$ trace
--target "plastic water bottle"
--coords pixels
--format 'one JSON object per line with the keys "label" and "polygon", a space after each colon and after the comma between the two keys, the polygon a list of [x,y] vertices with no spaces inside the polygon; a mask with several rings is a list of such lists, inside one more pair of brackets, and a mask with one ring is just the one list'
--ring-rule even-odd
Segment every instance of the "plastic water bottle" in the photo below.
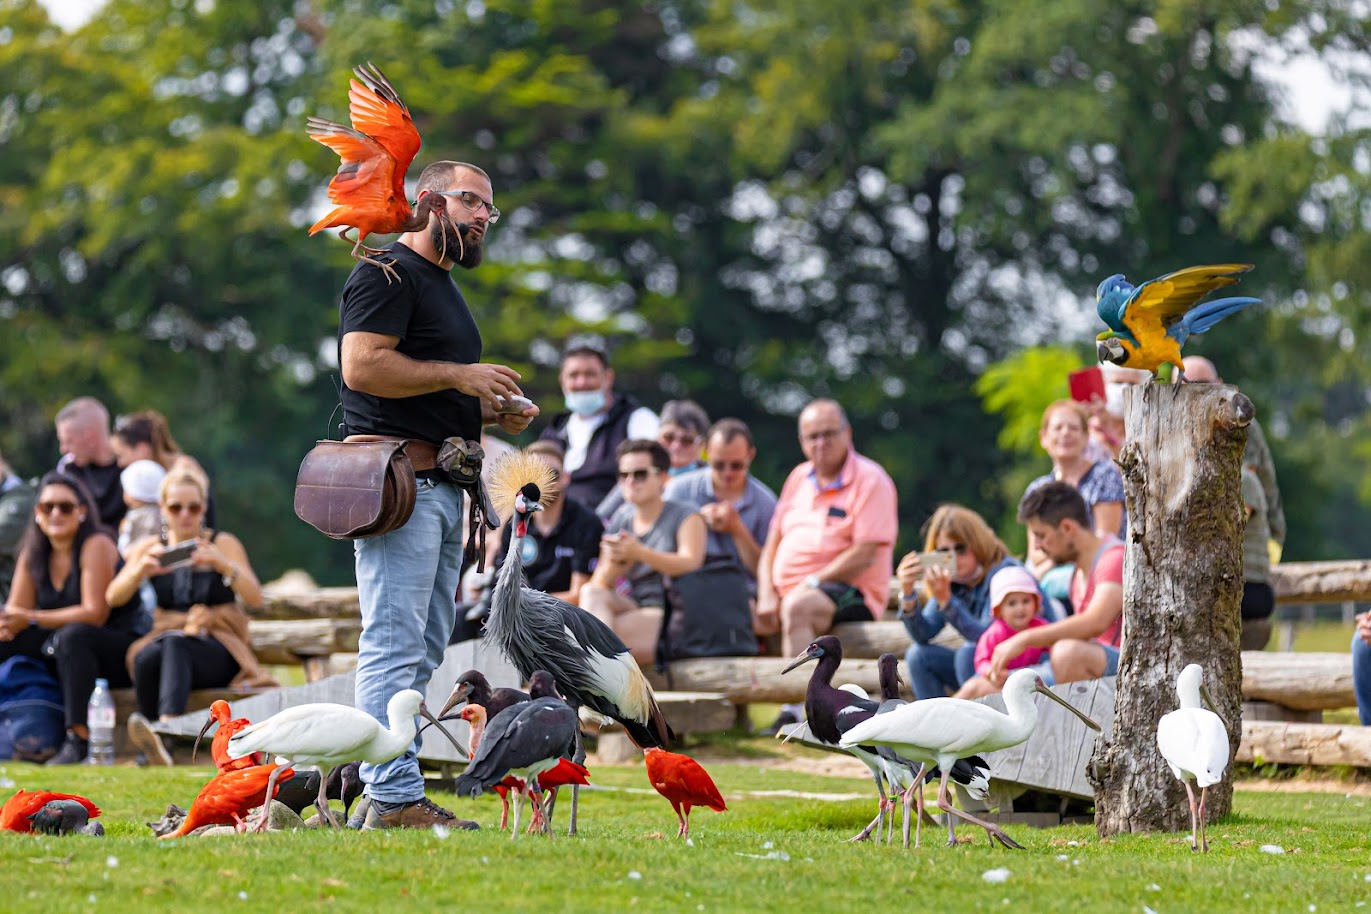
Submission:
{"label": "plastic water bottle", "polygon": [[106,679],[98,678],[88,703],[87,725],[89,730],[89,764],[110,766],[114,764],[114,731],[116,716],[114,699]]}

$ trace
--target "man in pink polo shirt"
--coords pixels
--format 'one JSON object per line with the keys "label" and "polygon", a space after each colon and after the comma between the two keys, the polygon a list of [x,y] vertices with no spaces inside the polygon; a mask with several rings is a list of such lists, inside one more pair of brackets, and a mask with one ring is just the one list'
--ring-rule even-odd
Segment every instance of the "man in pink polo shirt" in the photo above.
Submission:
{"label": "man in pink polo shirt", "polygon": [[[897,527],[897,496],[893,481],[879,465],[853,450],[851,427],[841,406],[833,400],[821,399],[809,403],[799,416],[799,441],[807,460],[790,473],[781,492],[758,565],[757,630],[759,634],[781,633],[786,656],[799,655],[818,636],[843,621],[869,621],[882,615],[888,597]],[[787,705],[774,727],[799,720],[803,710]]]}

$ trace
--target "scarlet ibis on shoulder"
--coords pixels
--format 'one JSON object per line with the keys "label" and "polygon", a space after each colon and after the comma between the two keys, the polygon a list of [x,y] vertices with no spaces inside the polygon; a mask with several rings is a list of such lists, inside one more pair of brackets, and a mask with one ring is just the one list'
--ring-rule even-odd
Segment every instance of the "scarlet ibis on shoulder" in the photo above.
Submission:
{"label": "scarlet ibis on shoulder", "polygon": [[83,807],[89,820],[101,816],[101,810],[91,801],[81,796],[47,791],[38,791],[28,792],[21,788],[0,808],[0,831],[9,831],[25,833],[32,832],[34,823],[31,818],[48,804],[55,801],[73,801]]}
{"label": "scarlet ibis on shoulder", "polygon": [[[521,548],[531,515],[542,509],[542,501],[551,499],[556,480],[550,467],[537,457],[515,451],[501,458],[491,469],[490,495],[500,517],[512,513],[513,539],[492,591],[491,612],[485,627],[485,636],[501,650],[523,677],[530,677],[538,669],[549,671],[567,702],[575,712],[583,708],[618,721],[638,748],[668,747],[673,736],[658,705],[653,690],[623,641],[605,624],[581,608],[525,585]],[[575,834],[578,792],[574,786],[568,834]],[[577,730],[576,762],[585,759]]]}
{"label": "scarlet ibis on shoulder", "polygon": [[[952,816],[983,826],[993,846],[997,840],[1006,847],[1022,848],[999,827],[953,807],[947,787],[953,764],[976,753],[997,751],[1026,741],[1036,727],[1038,716],[1030,694],[1037,691],[1063,706],[1097,732],[1099,725],[1048,689],[1032,669],[1020,669],[1011,674],[1002,690],[1006,714],[980,702],[951,698],[938,698],[910,703],[874,716],[850,729],[839,741],[845,748],[866,744],[889,746],[899,755],[922,765],[914,790],[906,792],[906,805],[912,792],[921,819],[923,812],[922,782],[923,768],[935,765],[943,770],[937,806],[948,814],[949,845],[956,844]],[[916,831],[915,847],[920,842]]]}
{"label": "scarlet ibis on shoulder", "polygon": [[487,720],[511,705],[530,700],[530,695],[520,690],[506,687],[493,689],[485,675],[478,670],[473,669],[465,672],[459,676],[452,692],[438,715],[440,720],[444,719],[453,708],[464,701],[485,708]]}
{"label": "scarlet ibis on shoulder", "polygon": [[221,771],[203,786],[177,829],[158,838],[165,839],[184,837],[199,828],[210,825],[239,825],[255,807],[263,806],[263,817],[268,813],[268,798],[275,798],[280,787],[295,776],[294,768],[271,764]]}
{"label": "scarlet ibis on shoulder", "polygon": [[725,801],[707,771],[694,758],[654,747],[645,750],[645,762],[648,778],[655,790],[669,801],[679,820],[678,837],[685,838],[689,836],[689,817],[692,806],[703,806],[719,812],[726,811]]}
{"label": "scarlet ibis on shoulder", "polygon": [[[534,696],[530,701],[509,707],[489,721],[467,771],[455,781],[455,791],[460,796],[475,797],[503,782],[511,774],[523,784],[523,793],[533,802],[535,816],[545,821],[537,780],[539,775],[556,767],[560,759],[571,756],[576,750],[578,722],[576,712],[565,702],[555,697],[556,687],[552,675],[540,669],[531,676],[530,693]],[[514,810],[513,837],[518,837],[522,798],[518,798]]]}
{"label": "scarlet ibis on shoulder", "polygon": [[[318,768],[321,775],[317,807],[322,818],[335,828],[340,828],[328,809],[324,768],[359,760],[372,764],[383,764],[401,755],[413,746],[417,732],[415,714],[425,716],[465,756],[467,751],[429,712],[419,691],[408,688],[393,695],[387,706],[388,728],[364,711],[344,705],[329,703],[313,703],[285,709],[264,721],[250,726],[230,738],[227,752],[230,758],[242,758],[261,751],[293,765]],[[260,831],[266,828],[268,805],[264,805],[256,830]],[[277,771],[267,789],[272,795]]]}
{"label": "scarlet ibis on shoulder", "polygon": [[259,753],[240,759],[231,759],[227,753],[228,742],[233,735],[250,726],[250,721],[245,718],[233,719],[229,704],[223,700],[215,700],[210,707],[208,718],[197,736],[193,747],[192,760],[195,760],[200,742],[211,726],[217,723],[218,727],[211,742],[211,754],[216,767],[221,771],[242,769],[262,764],[265,760]]}
{"label": "scarlet ibis on shoulder", "polygon": [[[1189,664],[1178,674],[1176,685],[1180,707],[1162,716],[1158,724],[1157,739],[1159,749],[1174,775],[1186,788],[1192,825],[1191,841],[1192,851],[1209,849],[1205,834],[1207,787],[1222,781],[1229,759],[1229,736],[1222,720],[1214,711],[1202,707],[1202,700],[1212,708],[1216,706],[1203,682],[1203,668],[1198,664]],[[1192,782],[1201,789],[1198,804],[1192,787]]]}

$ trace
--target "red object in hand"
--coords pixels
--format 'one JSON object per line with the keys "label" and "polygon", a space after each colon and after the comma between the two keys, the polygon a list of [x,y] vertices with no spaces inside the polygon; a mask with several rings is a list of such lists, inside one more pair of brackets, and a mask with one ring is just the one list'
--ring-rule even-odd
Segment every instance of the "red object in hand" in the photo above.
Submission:
{"label": "red object in hand", "polygon": [[727,807],[715,784],[702,766],[691,757],[657,748],[645,749],[646,772],[654,789],[670,802],[680,821],[679,837],[689,837],[689,815],[692,806],[703,806],[718,811],[725,811]]}
{"label": "red object in hand", "polygon": [[199,742],[212,723],[217,722],[219,726],[212,740],[211,752],[214,763],[220,772],[242,770],[260,765],[266,761],[265,754],[258,752],[236,760],[229,756],[227,749],[229,741],[234,735],[250,726],[250,721],[245,718],[232,719],[229,703],[217,699],[210,707],[210,715],[196,740],[193,759],[198,748]]}
{"label": "red object in hand", "polygon": [[[270,775],[280,766],[272,764],[221,772],[205,784],[194,801],[180,827],[176,831],[159,837],[172,838],[184,836],[198,828],[208,825],[236,825],[246,818],[251,810],[266,803],[265,792]],[[294,768],[283,768],[273,793],[279,793],[280,785],[295,776]]]}
{"label": "red object in hand", "polygon": [[1072,372],[1068,376],[1069,391],[1071,399],[1079,402],[1088,403],[1095,400],[1104,401],[1106,397],[1105,383],[1102,370],[1098,365],[1090,368]]}
{"label": "red object in hand", "polygon": [[47,791],[27,792],[21,789],[0,808],[0,830],[27,833],[32,831],[32,824],[29,818],[49,802],[55,800],[74,800],[84,806],[89,816],[93,819],[101,815],[101,810],[87,799],[79,796]]}

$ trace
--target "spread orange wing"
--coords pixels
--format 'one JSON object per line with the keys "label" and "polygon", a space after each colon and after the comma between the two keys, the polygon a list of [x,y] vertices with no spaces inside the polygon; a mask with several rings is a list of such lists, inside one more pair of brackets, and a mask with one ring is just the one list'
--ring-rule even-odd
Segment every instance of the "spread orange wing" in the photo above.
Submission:
{"label": "spread orange wing", "polygon": [[388,231],[369,227],[390,217],[398,198],[406,213],[409,209],[402,193],[397,199],[394,192],[396,161],[379,142],[352,128],[311,116],[307,121],[306,132],[314,139],[337,153],[342,161],[328,188],[329,199],[338,206],[308,230],[311,235],[325,228],[337,225],[353,225],[373,231]]}
{"label": "spread orange wing", "polygon": [[47,791],[26,792],[22,788],[0,808],[0,830],[20,832],[31,832],[32,824],[28,818],[49,802],[55,800],[73,800],[81,803],[91,818],[97,818],[101,813],[100,809],[93,803],[84,797]]}
{"label": "spread orange wing", "polygon": [[404,176],[421,146],[421,141],[407,108],[390,82],[373,63],[353,70],[360,81],[352,80],[349,95],[351,120],[354,128],[377,141],[395,160],[393,179],[395,193],[401,198],[405,197]]}
{"label": "spread orange wing", "polygon": [[1146,338],[1163,333],[1194,307],[1196,303],[1214,291],[1238,283],[1240,275],[1255,268],[1250,264],[1221,264],[1189,267],[1144,283],[1135,290],[1125,305],[1121,318],[1124,325],[1141,343]]}

